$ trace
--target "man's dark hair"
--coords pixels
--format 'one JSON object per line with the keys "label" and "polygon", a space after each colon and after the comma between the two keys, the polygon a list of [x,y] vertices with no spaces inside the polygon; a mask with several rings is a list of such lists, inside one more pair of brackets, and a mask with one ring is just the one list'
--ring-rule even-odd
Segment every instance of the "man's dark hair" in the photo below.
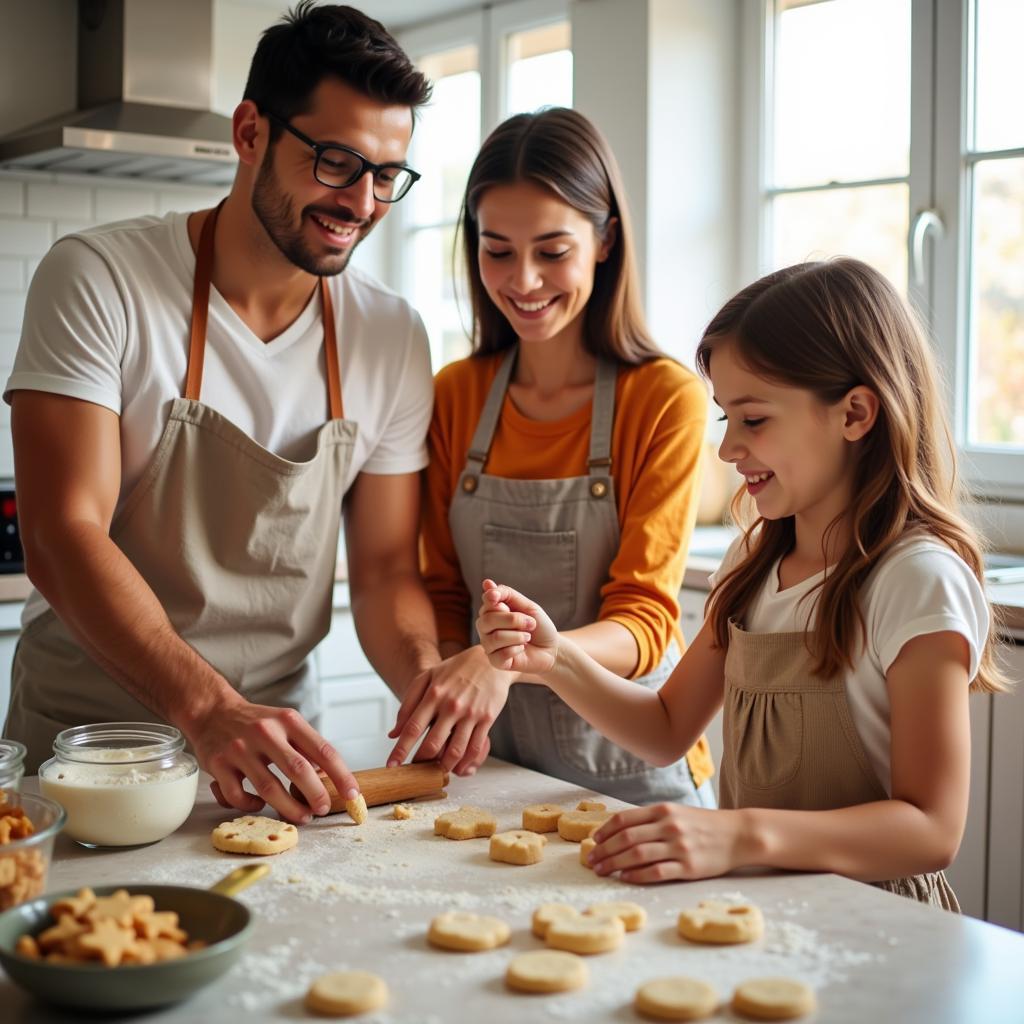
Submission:
{"label": "man's dark hair", "polygon": [[[387,103],[407,105],[414,109],[428,101],[432,87],[383,25],[348,5],[316,5],[313,0],[303,0],[263,33],[252,60],[243,98],[254,102],[262,113],[269,111],[286,120],[309,110],[311,94],[325,77],[334,76],[370,98]],[[283,129],[271,123],[271,140],[275,142]]]}

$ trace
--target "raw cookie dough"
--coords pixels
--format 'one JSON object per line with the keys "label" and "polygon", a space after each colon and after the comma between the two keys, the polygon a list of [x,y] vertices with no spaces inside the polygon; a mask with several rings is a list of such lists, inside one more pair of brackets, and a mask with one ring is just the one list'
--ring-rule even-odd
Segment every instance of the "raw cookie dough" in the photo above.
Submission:
{"label": "raw cookie dough", "polygon": [[468,952],[474,952],[492,949],[505,944],[510,938],[510,927],[503,921],[494,917],[459,911],[451,911],[439,915],[432,920],[428,932],[428,939],[431,944],[445,949]]}
{"label": "raw cookie dough", "polygon": [[434,824],[434,833],[453,840],[460,840],[492,836],[497,828],[497,821],[489,812],[477,807],[465,806],[456,811],[445,812],[436,818]]}
{"label": "raw cookie dough", "polygon": [[800,981],[781,978],[759,978],[748,980],[736,987],[731,1006],[737,1013],[760,1020],[788,1020],[806,1015],[816,1009],[817,1003],[813,990]]}
{"label": "raw cookie dough", "polygon": [[412,810],[407,806],[403,804],[395,804],[393,808],[393,818],[397,820],[407,820],[412,818],[413,814]]}
{"label": "raw cookie dough", "polygon": [[583,800],[578,803],[576,809],[578,811],[606,811],[607,807],[604,803],[590,800]]}
{"label": "raw cookie dough", "polygon": [[591,835],[581,840],[580,847],[580,863],[592,871],[592,866],[588,861],[589,854],[593,851],[597,844]]}
{"label": "raw cookie dough", "polygon": [[540,905],[534,912],[532,916],[531,928],[534,935],[541,939],[545,938],[548,928],[554,920],[562,918],[574,918],[579,916],[579,912],[572,906],[562,903],[553,902]]}
{"label": "raw cookie dough", "polygon": [[734,944],[756,941],[764,934],[764,921],[760,909],[753,904],[743,903],[732,904],[713,900],[705,900],[698,903],[696,907],[681,911],[678,920],[678,931],[682,937],[697,943]]}
{"label": "raw cookie dough", "polygon": [[591,916],[614,916],[619,918],[628,932],[637,931],[645,925],[647,920],[647,913],[643,907],[633,901],[608,901],[596,903],[586,909],[584,913]]}
{"label": "raw cookie dough", "polygon": [[565,840],[579,842],[595,831],[612,816],[610,812],[598,810],[577,810],[563,813],[558,820],[558,833]]}
{"label": "raw cookie dough", "polygon": [[521,954],[511,961],[506,973],[506,983],[508,987],[519,991],[535,993],[552,993],[568,991],[583,987],[588,982],[588,971],[586,965],[579,957],[567,952],[547,950],[538,950]]}
{"label": "raw cookie dough", "polygon": [[278,820],[260,816],[245,816],[221,824],[214,829],[211,836],[213,846],[217,849],[226,852],[244,854],[267,855],[277,854],[297,846],[298,832],[294,825]]}
{"label": "raw cookie dough", "polygon": [[388,989],[383,980],[374,974],[359,970],[331,972],[314,981],[307,993],[305,1001],[306,1008],[315,1013],[330,1016],[347,1016],[384,1008],[388,1000]]}
{"label": "raw cookie dough", "polygon": [[547,841],[546,837],[533,831],[514,830],[493,835],[490,840],[489,854],[490,860],[521,866],[539,863],[543,857],[543,848]]}
{"label": "raw cookie dough", "polygon": [[354,799],[345,801],[345,809],[356,825],[362,825],[367,819],[367,806],[363,795],[360,792]]}
{"label": "raw cookie dough", "polygon": [[564,813],[564,808],[558,805],[543,803],[530,805],[524,808],[522,812],[522,828],[539,833],[546,833],[556,831],[559,817]]}
{"label": "raw cookie dough", "polygon": [[590,917],[581,915],[576,917],[560,917],[553,919],[550,923],[545,936],[545,943],[552,948],[587,955],[608,952],[618,948],[621,944],[625,933],[625,927],[620,918],[614,916],[602,917]]}
{"label": "raw cookie dough", "polygon": [[677,1021],[692,1021],[704,1019],[714,1013],[718,1004],[718,997],[714,988],[700,980],[679,976],[651,980],[637,988],[634,1007],[642,1014],[662,1020]]}

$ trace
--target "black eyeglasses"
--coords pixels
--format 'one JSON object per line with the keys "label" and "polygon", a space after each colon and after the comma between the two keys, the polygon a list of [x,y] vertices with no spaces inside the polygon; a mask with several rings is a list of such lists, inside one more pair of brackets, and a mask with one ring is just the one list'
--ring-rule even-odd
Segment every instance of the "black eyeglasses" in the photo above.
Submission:
{"label": "black eyeglasses", "polygon": [[368,171],[372,174],[374,198],[381,202],[390,203],[397,202],[405,196],[421,175],[406,165],[398,163],[375,164],[354,150],[339,144],[317,142],[294,127],[287,121],[271,112],[264,112],[268,119],[286,130],[314,150],[316,157],[314,168],[314,177],[319,183],[331,188],[341,189],[352,186]]}

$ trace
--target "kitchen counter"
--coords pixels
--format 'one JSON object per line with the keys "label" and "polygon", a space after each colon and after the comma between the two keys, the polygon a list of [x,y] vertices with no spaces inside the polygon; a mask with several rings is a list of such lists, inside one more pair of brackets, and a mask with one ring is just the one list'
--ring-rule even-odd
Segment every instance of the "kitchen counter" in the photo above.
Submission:
{"label": "kitchen counter", "polygon": [[[519,827],[521,807],[534,801],[572,805],[588,794],[563,782],[492,760],[473,779],[452,780],[447,801],[415,804],[412,820],[394,821],[389,807],[371,808],[368,823],[359,828],[341,814],[303,828],[298,848],[268,859],[273,873],[240,895],[258,920],[246,954],[228,975],[180,1005],[126,1020],[173,1022],[237,1019],[249,1022],[305,1020],[301,998],[311,980],[329,970],[363,967],[383,976],[393,997],[389,1010],[357,1019],[378,1024],[440,1024],[444,1022],[639,1021],[630,1007],[636,986],[653,977],[683,973],[707,979],[726,997],[740,980],[760,975],[790,975],[815,985],[821,1007],[813,1021],[961,1024],[968,1020],[1019,1021],[1024,997],[1024,935],[936,910],[833,875],[748,874],[699,882],[635,887],[596,877],[578,863],[579,846],[550,835],[543,863],[525,868],[491,863],[486,840],[454,842],[433,836],[432,821],[440,811],[475,803],[497,814],[500,829]],[[542,947],[529,931],[530,912],[543,901],[563,901],[581,907],[607,899],[632,899],[648,908],[649,923],[614,953],[586,958],[591,980],[584,990],[552,996],[526,996],[508,992],[501,979],[514,953]],[[227,817],[201,781],[199,800],[189,820],[176,834],[153,846],[117,851],[88,851],[59,836],[48,888],[134,882],[209,885],[246,858],[216,852],[209,842],[209,830]],[[753,900],[766,914],[766,937],[747,947],[699,947],[678,939],[674,925],[680,909],[712,896]],[[499,915],[514,929],[510,945],[488,953],[462,954],[433,950],[424,940],[428,922],[437,912],[457,908]],[[3,979],[0,971],[0,1004],[5,1022],[53,1022],[77,1019],[46,1009]],[[714,1020],[738,1020],[726,1011]]]}

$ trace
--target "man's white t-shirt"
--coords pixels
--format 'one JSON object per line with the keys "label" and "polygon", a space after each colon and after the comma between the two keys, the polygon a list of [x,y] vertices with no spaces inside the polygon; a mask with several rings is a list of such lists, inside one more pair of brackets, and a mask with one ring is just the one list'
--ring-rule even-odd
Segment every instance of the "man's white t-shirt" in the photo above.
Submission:
{"label": "man's white t-shirt", "polygon": [[[175,398],[181,397],[186,372],[195,258],[187,234],[187,213],[172,213],[162,218],[146,217],[98,227],[60,240],[40,263],[29,290],[21,341],[3,399],[22,389],[65,395],[107,407],[120,416],[122,477],[118,511],[153,456]],[[359,425],[346,490],[358,473],[397,474],[416,472],[427,465],[426,433],[432,412],[433,388],[427,338],[419,316],[405,301],[357,269],[351,267],[329,279],[336,320],[344,414]],[[252,333],[220,293],[211,287],[206,349],[200,400],[226,417],[265,448],[286,459],[301,462],[313,456],[315,435],[330,417],[319,290],[295,321],[281,335],[266,343]],[[47,607],[45,600],[33,591],[22,620],[30,622]]]}
{"label": "man's white t-shirt", "polygon": [[[918,536],[898,542],[882,557],[862,588],[861,603],[868,643],[852,668],[844,671],[845,691],[853,722],[877,777],[891,796],[891,741],[889,701],[885,675],[905,644],[917,636],[946,631],[958,633],[966,639],[969,649],[969,682],[975,678],[989,627],[989,608],[982,588],[972,570],[955,552],[937,540]],[[821,573],[780,592],[777,562],[745,617],[744,628],[751,633],[802,632],[814,627],[816,598],[806,596],[822,579]],[[709,578],[713,586],[743,560],[743,537],[732,542],[718,571]]]}

